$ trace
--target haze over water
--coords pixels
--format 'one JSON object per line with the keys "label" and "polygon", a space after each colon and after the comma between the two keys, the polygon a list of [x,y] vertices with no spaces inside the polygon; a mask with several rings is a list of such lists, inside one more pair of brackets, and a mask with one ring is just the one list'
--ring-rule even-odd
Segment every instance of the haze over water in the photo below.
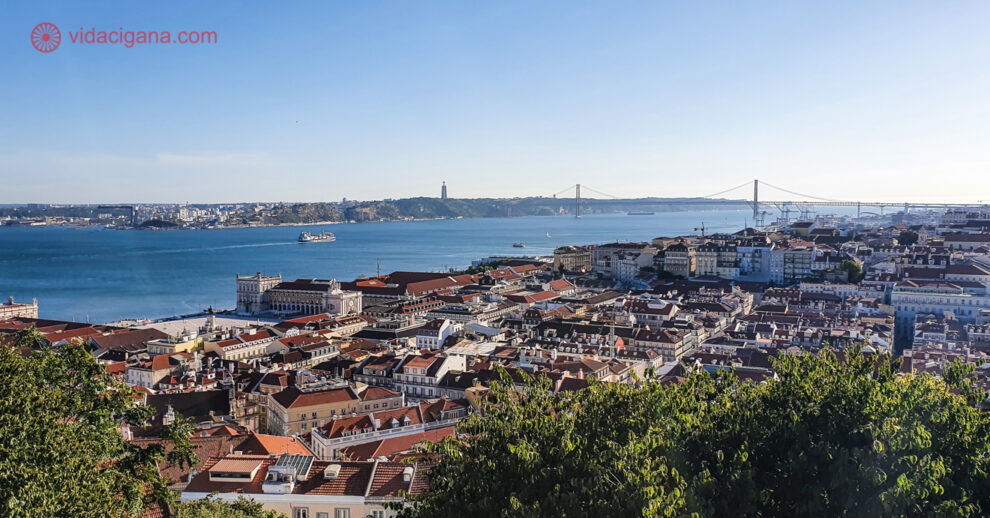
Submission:
{"label": "haze over water", "polygon": [[[106,322],[124,318],[158,318],[198,312],[210,307],[231,310],[235,305],[235,274],[281,273],[284,278],[314,277],[352,280],[361,274],[374,275],[378,258],[383,273],[399,270],[438,270],[467,267],[473,260],[490,255],[551,255],[554,248],[562,245],[630,241],[647,241],[657,236],[687,234],[704,222],[710,232],[739,230],[751,214],[747,210],[664,212],[652,216],[590,215],[577,219],[570,217],[525,217],[370,223],[318,226],[166,231],[107,230],[102,228],[24,227],[0,227],[0,297],[26,301],[38,298],[41,318],[98,322]],[[302,230],[334,232],[337,242],[300,244],[296,240]],[[523,242],[528,248],[512,248],[514,242]]]}

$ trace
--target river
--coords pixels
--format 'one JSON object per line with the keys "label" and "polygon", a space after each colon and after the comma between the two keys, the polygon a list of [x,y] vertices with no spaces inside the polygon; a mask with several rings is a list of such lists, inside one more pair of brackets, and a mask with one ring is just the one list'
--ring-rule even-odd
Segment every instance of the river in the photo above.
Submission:
{"label": "river", "polygon": [[[153,231],[55,227],[0,227],[0,297],[26,301],[38,298],[41,318],[97,322],[106,322],[126,318],[158,318],[201,311],[208,307],[227,309],[235,306],[235,274],[281,273],[285,279],[321,277],[351,280],[360,275],[374,275],[378,259],[383,273],[399,270],[439,271],[451,267],[464,268],[477,259],[491,255],[551,255],[554,248],[562,245],[649,240],[657,236],[685,234],[704,223],[709,232],[739,230],[752,214],[745,210],[671,212],[634,216],[622,214],[590,215],[578,219],[571,217],[524,217],[369,223],[316,226]],[[329,231],[335,233],[338,241],[301,244],[296,241],[300,231]],[[525,243],[526,249],[512,248],[514,242]]]}

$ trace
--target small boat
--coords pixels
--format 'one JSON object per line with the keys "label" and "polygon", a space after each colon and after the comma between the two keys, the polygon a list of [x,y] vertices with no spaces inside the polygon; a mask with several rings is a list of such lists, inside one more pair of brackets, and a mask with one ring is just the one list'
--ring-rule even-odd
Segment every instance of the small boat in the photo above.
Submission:
{"label": "small boat", "polygon": [[298,240],[298,242],[302,243],[317,242],[332,242],[336,240],[335,234],[329,232],[325,232],[314,234],[305,231],[300,233]]}
{"label": "small boat", "polygon": [[551,236],[549,232],[546,233],[546,238],[551,238]]}
{"label": "small boat", "polygon": [[635,216],[646,216],[653,215],[656,213],[649,211],[631,211],[626,213],[628,214],[626,215]]}
{"label": "small boat", "polygon": [[515,248],[525,248],[526,246],[526,245],[522,243],[517,242],[512,245]]}

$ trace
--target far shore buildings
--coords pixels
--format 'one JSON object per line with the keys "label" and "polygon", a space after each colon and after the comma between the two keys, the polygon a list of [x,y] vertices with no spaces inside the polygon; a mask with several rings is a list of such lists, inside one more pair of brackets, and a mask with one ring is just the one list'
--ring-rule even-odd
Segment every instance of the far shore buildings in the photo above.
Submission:
{"label": "far shore buildings", "polygon": [[237,312],[255,314],[270,313],[286,315],[293,314],[311,314],[324,313],[344,315],[361,313],[362,309],[362,294],[358,291],[345,291],[335,279],[297,279],[293,281],[283,281],[281,275],[273,276],[262,275],[259,271],[255,276],[237,277]]}

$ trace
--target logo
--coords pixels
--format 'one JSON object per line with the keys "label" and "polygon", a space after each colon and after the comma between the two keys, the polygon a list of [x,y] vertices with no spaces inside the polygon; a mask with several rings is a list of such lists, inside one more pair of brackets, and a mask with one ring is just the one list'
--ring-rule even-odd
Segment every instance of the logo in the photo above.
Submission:
{"label": "logo", "polygon": [[51,52],[59,46],[61,39],[61,33],[57,26],[51,23],[44,22],[37,25],[31,32],[31,41],[34,47],[39,51],[45,53]]}

